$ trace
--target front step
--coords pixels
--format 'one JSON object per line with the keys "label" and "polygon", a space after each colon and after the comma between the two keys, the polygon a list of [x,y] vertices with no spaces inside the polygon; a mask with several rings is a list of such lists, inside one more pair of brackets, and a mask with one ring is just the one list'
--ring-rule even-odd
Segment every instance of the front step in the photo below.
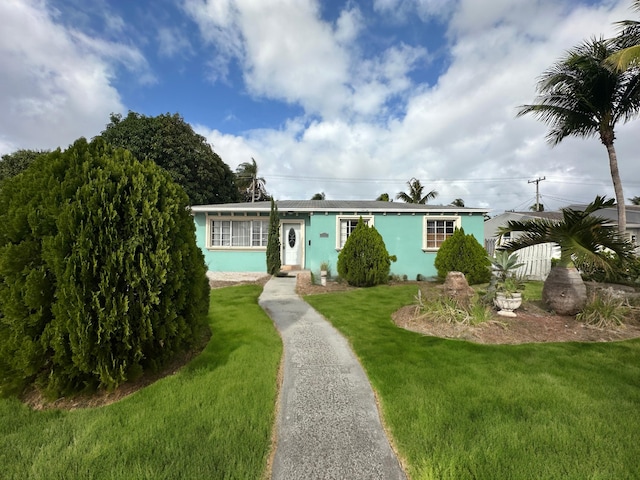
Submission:
{"label": "front step", "polygon": [[281,267],[281,271],[295,271],[302,270],[301,265],[282,265]]}

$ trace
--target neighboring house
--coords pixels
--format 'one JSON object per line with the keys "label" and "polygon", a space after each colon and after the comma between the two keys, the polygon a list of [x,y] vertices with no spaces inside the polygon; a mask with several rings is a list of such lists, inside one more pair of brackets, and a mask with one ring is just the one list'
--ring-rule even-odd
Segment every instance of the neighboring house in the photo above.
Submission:
{"label": "neighboring house", "polygon": [[[501,239],[498,235],[498,228],[505,226],[510,221],[526,221],[538,218],[557,220],[562,220],[562,213],[557,211],[527,212],[523,212],[507,211],[484,222],[485,247],[488,253],[492,255],[497,247],[515,238],[520,234],[516,232],[504,235]],[[525,265],[516,272],[519,276],[528,278],[532,280],[545,280],[551,268],[551,259],[555,257],[559,258],[559,248],[554,244],[548,243],[525,248],[517,251],[519,261]]]}
{"label": "neighboring house", "polygon": [[[329,262],[332,273],[336,274],[338,255],[350,233],[354,230],[360,217],[368,224],[374,226],[383,238],[389,254],[397,256],[397,261],[391,264],[391,273],[414,279],[420,274],[429,278],[438,274],[433,264],[440,244],[452,234],[456,228],[464,227],[465,233],[474,235],[480,244],[484,243],[483,217],[488,210],[449,206],[422,205],[392,202],[362,201],[308,200],[303,201],[283,200],[277,202],[280,220],[281,259],[284,270],[305,269],[318,272],[322,262]],[[243,203],[193,206],[192,211],[196,225],[197,243],[202,248],[209,271],[236,271],[259,272],[266,271],[266,250],[270,208],[270,202]]]}
{"label": "neighboring house", "polygon": [[[554,220],[563,220],[562,212],[558,211],[530,212],[518,212],[508,211],[487,220],[484,225],[485,247],[489,253],[493,255],[494,249],[514,238],[519,234],[515,231],[512,237],[508,234],[499,240],[497,231],[501,227],[506,225],[509,220],[525,221],[537,218],[544,218]],[[526,264],[517,272],[532,279],[545,279],[551,267],[551,258],[560,258],[559,248],[554,244],[545,244],[541,246],[530,247],[517,251],[520,261]],[[627,235],[636,246],[640,237],[640,206],[626,205],[627,225]],[[610,221],[610,225],[617,225],[617,207],[600,209],[594,214]],[[587,204],[574,204],[567,207],[574,210],[583,211]]]}
{"label": "neighboring house", "polygon": [[[637,246],[640,239],[640,206],[634,205],[625,205],[627,223],[626,228],[626,232],[629,239]],[[610,225],[617,225],[618,220],[617,207],[605,208],[598,211],[594,214],[610,221]],[[575,210],[582,211],[587,206],[583,204],[575,204],[568,207]]]}

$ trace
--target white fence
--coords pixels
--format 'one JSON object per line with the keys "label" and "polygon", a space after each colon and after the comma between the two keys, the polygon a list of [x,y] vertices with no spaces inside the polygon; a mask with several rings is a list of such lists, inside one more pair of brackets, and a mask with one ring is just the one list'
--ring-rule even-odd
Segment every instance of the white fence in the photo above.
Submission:
{"label": "white fence", "polygon": [[558,248],[552,242],[543,244],[527,247],[516,252],[520,263],[524,263],[524,265],[518,269],[516,274],[520,277],[526,278],[530,280],[545,280],[550,272],[551,266],[551,260],[554,255],[554,250]]}
{"label": "white fence", "polygon": [[[554,256],[559,258],[559,254],[558,247],[552,243],[546,243],[521,249],[516,252],[518,256],[518,263],[525,263],[517,270],[516,275],[522,278],[526,278],[530,280],[545,280],[550,272],[551,266],[551,260]],[[489,239],[485,243],[486,250],[491,256],[495,251],[495,239]]]}

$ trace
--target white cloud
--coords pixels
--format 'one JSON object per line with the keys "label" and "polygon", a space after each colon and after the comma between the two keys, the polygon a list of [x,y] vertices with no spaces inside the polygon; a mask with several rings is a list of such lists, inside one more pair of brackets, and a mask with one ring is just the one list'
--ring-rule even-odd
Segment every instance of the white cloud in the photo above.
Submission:
{"label": "white cloud", "polygon": [[[287,10],[280,19],[260,15],[244,17],[242,29],[247,38],[248,83],[256,94],[302,103],[311,112],[320,111],[321,117],[309,123],[302,119],[292,120],[283,129],[252,131],[225,140],[225,158],[240,158],[243,162],[252,151],[277,198],[307,198],[317,191],[325,191],[328,198],[353,198],[372,199],[384,191],[394,196],[411,176],[420,178],[426,188],[440,191],[435,203],[448,203],[462,197],[468,206],[489,207],[496,213],[507,208],[527,209],[534,202],[535,188],[526,180],[546,176],[540,187],[548,208],[558,208],[574,201],[587,202],[597,194],[613,195],[606,151],[597,139],[568,139],[552,150],[545,142],[546,127],[532,118],[515,118],[517,106],[534,100],[536,78],[570,47],[595,34],[612,35],[616,29],[611,24],[627,15],[625,2],[609,2],[601,7],[544,1],[530,2],[494,2],[480,6],[475,0],[462,0],[452,14],[449,25],[450,65],[434,85],[415,85],[409,77],[416,62],[428,60],[428,51],[398,43],[373,58],[359,58],[357,45],[344,45],[315,15],[313,9],[291,22],[297,25],[273,42],[270,37],[290,16]],[[633,139],[637,137],[637,122],[619,126],[617,144],[623,178],[640,178]],[[320,80],[306,80],[297,85],[293,78],[302,65],[315,72],[329,68],[333,76],[323,72]],[[404,114],[400,116],[385,109],[391,99],[398,101]],[[390,0],[376,2],[378,10],[393,9],[398,5]],[[640,184],[629,182],[627,197],[637,194]],[[340,52],[339,61],[331,66],[327,59],[333,51]],[[445,8],[436,2],[430,4],[434,15]],[[339,95],[325,97],[330,86]],[[346,84],[351,90],[347,96],[342,89]],[[211,138],[220,143],[219,132]],[[254,25],[262,17],[263,26]],[[342,115],[331,115],[336,108]]]}
{"label": "white cloud", "polygon": [[386,16],[390,16],[399,21],[405,21],[408,16],[416,14],[424,21],[434,18],[441,20],[445,19],[451,12],[455,6],[456,2],[449,0],[374,0],[373,5],[376,11]]}
{"label": "white cloud", "polygon": [[160,27],[157,32],[158,50],[160,55],[165,57],[172,58],[178,55],[190,55],[194,52],[192,46],[188,38],[184,32],[177,28],[164,27]]}
{"label": "white cloud", "polygon": [[46,148],[65,147],[80,136],[90,137],[99,133],[108,119],[109,113],[124,110],[118,93],[111,83],[116,63],[140,74],[142,81],[153,81],[144,57],[134,48],[90,37],[80,32],[66,29],[55,22],[45,2],[33,0],[12,0],[0,2],[0,77],[3,87],[0,104],[3,114],[0,120],[0,146],[4,153],[19,148]]}

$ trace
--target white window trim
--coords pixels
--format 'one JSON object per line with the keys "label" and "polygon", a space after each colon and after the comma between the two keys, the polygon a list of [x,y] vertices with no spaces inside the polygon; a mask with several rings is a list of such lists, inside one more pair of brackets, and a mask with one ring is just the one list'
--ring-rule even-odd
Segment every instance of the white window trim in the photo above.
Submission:
{"label": "white window trim", "polygon": [[[255,221],[268,222],[268,217],[256,216],[228,216],[206,215],[206,235],[205,242],[207,250],[222,250],[245,251],[266,251],[266,246],[218,246],[211,244],[212,232],[212,221],[232,221],[230,222]],[[252,231],[250,234],[250,241],[252,241]]]}
{"label": "white window trim", "polygon": [[361,217],[370,227],[374,225],[374,215],[336,215],[336,250],[339,251],[344,247],[340,245],[341,235],[341,222],[345,220],[354,220],[358,221]]}
{"label": "white window trim", "polygon": [[439,250],[439,247],[427,247],[427,225],[428,221],[454,221],[454,231],[461,228],[461,216],[452,216],[430,215],[425,215],[423,218],[422,241],[422,250],[426,252],[435,252]]}

